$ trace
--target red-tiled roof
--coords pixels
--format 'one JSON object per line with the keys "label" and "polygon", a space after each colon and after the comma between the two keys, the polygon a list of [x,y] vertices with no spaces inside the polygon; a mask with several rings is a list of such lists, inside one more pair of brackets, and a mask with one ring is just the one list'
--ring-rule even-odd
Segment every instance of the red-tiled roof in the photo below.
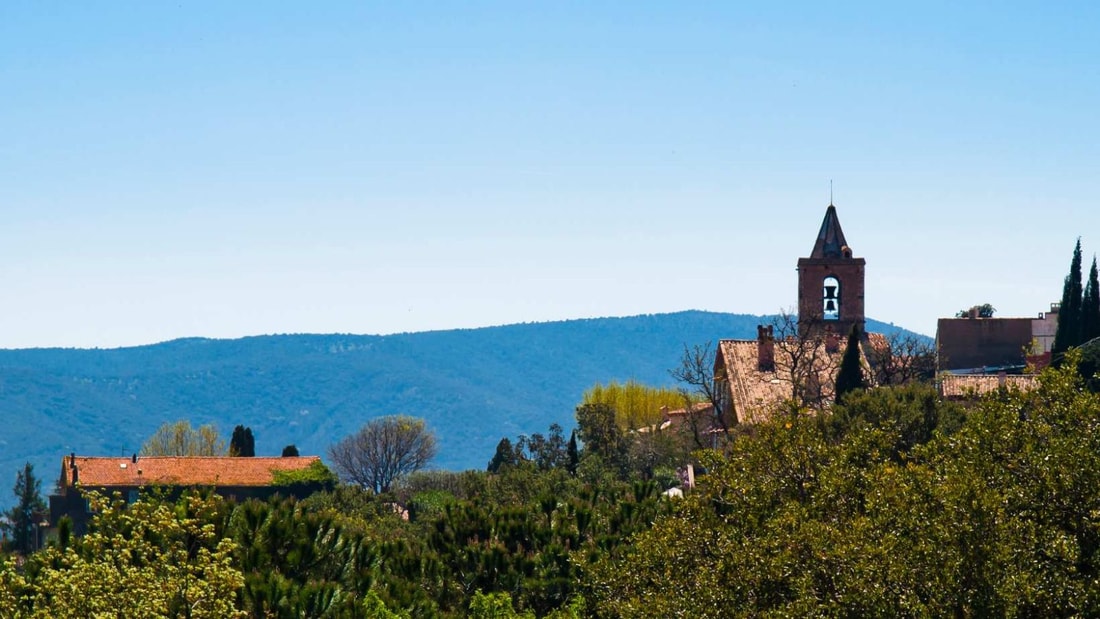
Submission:
{"label": "red-tiled roof", "polygon": [[72,486],[73,474],[71,466],[75,462],[78,484],[87,487],[137,487],[149,485],[201,486],[267,486],[273,482],[273,471],[287,471],[303,469],[320,460],[319,456],[289,457],[139,457],[135,463],[131,457],[99,457],[65,456],[62,461],[62,474],[60,482],[63,488]]}

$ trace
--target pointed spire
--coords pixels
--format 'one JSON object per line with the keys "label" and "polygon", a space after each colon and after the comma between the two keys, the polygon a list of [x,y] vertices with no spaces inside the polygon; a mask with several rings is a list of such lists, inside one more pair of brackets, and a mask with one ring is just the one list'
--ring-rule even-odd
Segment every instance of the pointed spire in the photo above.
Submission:
{"label": "pointed spire", "polygon": [[810,257],[814,259],[851,257],[850,248],[846,255],[844,249],[848,247],[834,206],[830,203],[828,207],[814,247]]}

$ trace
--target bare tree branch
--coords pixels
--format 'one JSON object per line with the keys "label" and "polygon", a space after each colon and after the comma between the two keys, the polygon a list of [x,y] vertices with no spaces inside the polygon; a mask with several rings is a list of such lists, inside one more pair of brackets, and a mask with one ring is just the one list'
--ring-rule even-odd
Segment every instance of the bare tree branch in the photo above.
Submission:
{"label": "bare tree branch", "polygon": [[330,447],[329,455],[333,465],[340,477],[346,481],[377,492],[386,492],[396,478],[421,469],[437,454],[436,439],[423,420],[403,415],[376,418],[364,425],[358,432],[343,439]]}

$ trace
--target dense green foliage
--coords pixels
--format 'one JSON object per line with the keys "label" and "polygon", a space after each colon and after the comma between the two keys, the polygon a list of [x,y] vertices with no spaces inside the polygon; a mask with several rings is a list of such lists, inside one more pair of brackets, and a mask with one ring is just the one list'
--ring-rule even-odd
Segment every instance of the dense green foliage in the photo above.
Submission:
{"label": "dense green foliage", "polygon": [[1031,393],[1004,392],[982,401],[964,415],[923,386],[874,390],[848,400],[833,417],[800,416],[757,427],[751,436],[735,441],[728,455],[713,454],[705,483],[681,503],[675,514],[638,536],[627,551],[601,561],[585,586],[597,612],[608,617],[855,616],[1094,616],[1100,613],[1100,412],[1100,399],[1084,389],[1074,369],[1044,373],[1041,388]]}
{"label": "dense green foliage", "polygon": [[316,484],[329,488],[334,487],[338,480],[337,476],[321,461],[317,460],[304,469],[282,470],[272,470],[273,485],[282,487],[286,486]]}
{"label": "dense green foliage", "polygon": [[[98,514],[89,534],[32,554],[20,570],[10,563],[0,571],[0,615],[16,617],[85,616],[114,612],[137,617],[412,617],[1097,616],[1100,604],[1100,397],[1084,388],[1073,351],[1065,368],[1044,372],[1039,389],[1026,393],[1003,391],[968,405],[942,401],[931,386],[917,384],[852,391],[832,411],[814,415],[797,412],[754,426],[741,426],[723,451],[698,452],[699,486],[678,500],[661,496],[666,486],[630,455],[648,438],[643,433],[583,441],[575,463],[561,428],[509,441],[512,456],[492,473],[424,471],[407,475],[383,495],[345,484],[298,502],[280,499],[233,504],[213,496],[186,495],[175,502],[148,498],[132,505],[95,499]],[[593,423],[613,435],[614,413],[602,405],[582,405],[576,410],[581,431]],[[627,456],[614,463],[617,441],[625,442]]]}
{"label": "dense green foliage", "polygon": [[[537,432],[556,422],[568,432],[573,426],[572,411],[586,389],[597,383],[633,379],[656,386],[673,386],[667,369],[677,366],[684,343],[711,342],[722,337],[755,337],[756,325],[768,322],[769,317],[693,311],[670,314],[515,325],[480,329],[385,335],[274,335],[231,340],[187,339],[133,348],[84,350],[64,349],[0,350],[0,410],[4,410],[7,447],[0,455],[0,469],[13,476],[28,460],[49,480],[57,476],[62,454],[103,455],[132,454],[165,420],[188,419],[196,425],[212,424],[228,433],[238,423],[254,430],[256,455],[278,455],[283,446],[294,443],[303,455],[322,455],[334,440],[352,433],[374,416],[403,413],[423,418],[440,435],[439,467],[454,470],[484,467],[500,437]],[[877,322],[867,328],[886,334],[898,329]],[[11,499],[0,495],[0,506],[9,507]]]}

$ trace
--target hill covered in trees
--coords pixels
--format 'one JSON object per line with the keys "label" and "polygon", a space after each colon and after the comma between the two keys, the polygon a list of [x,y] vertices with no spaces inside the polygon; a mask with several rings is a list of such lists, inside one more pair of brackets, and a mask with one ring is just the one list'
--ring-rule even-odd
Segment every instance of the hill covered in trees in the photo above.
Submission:
{"label": "hill covered in trees", "polygon": [[[585,389],[599,382],[633,379],[653,385],[672,385],[668,370],[677,365],[684,346],[711,343],[721,338],[753,338],[763,316],[689,311],[679,313],[513,325],[487,328],[387,335],[268,335],[231,340],[183,339],[145,346],[114,349],[36,349],[0,350],[0,405],[6,424],[0,436],[0,478],[13,477],[26,461],[34,463],[42,479],[54,479],[60,456],[72,452],[100,455],[131,454],[164,422],[188,418],[194,425],[214,423],[225,437],[239,423],[254,430],[257,455],[278,455],[286,444],[295,444],[303,454],[324,454],[330,444],[355,431],[369,418],[398,413],[424,418],[439,437],[440,453],[435,466],[447,469],[484,468],[499,438],[544,431],[553,422],[572,428],[574,409]],[[869,330],[891,332],[897,328],[869,320]]]}

